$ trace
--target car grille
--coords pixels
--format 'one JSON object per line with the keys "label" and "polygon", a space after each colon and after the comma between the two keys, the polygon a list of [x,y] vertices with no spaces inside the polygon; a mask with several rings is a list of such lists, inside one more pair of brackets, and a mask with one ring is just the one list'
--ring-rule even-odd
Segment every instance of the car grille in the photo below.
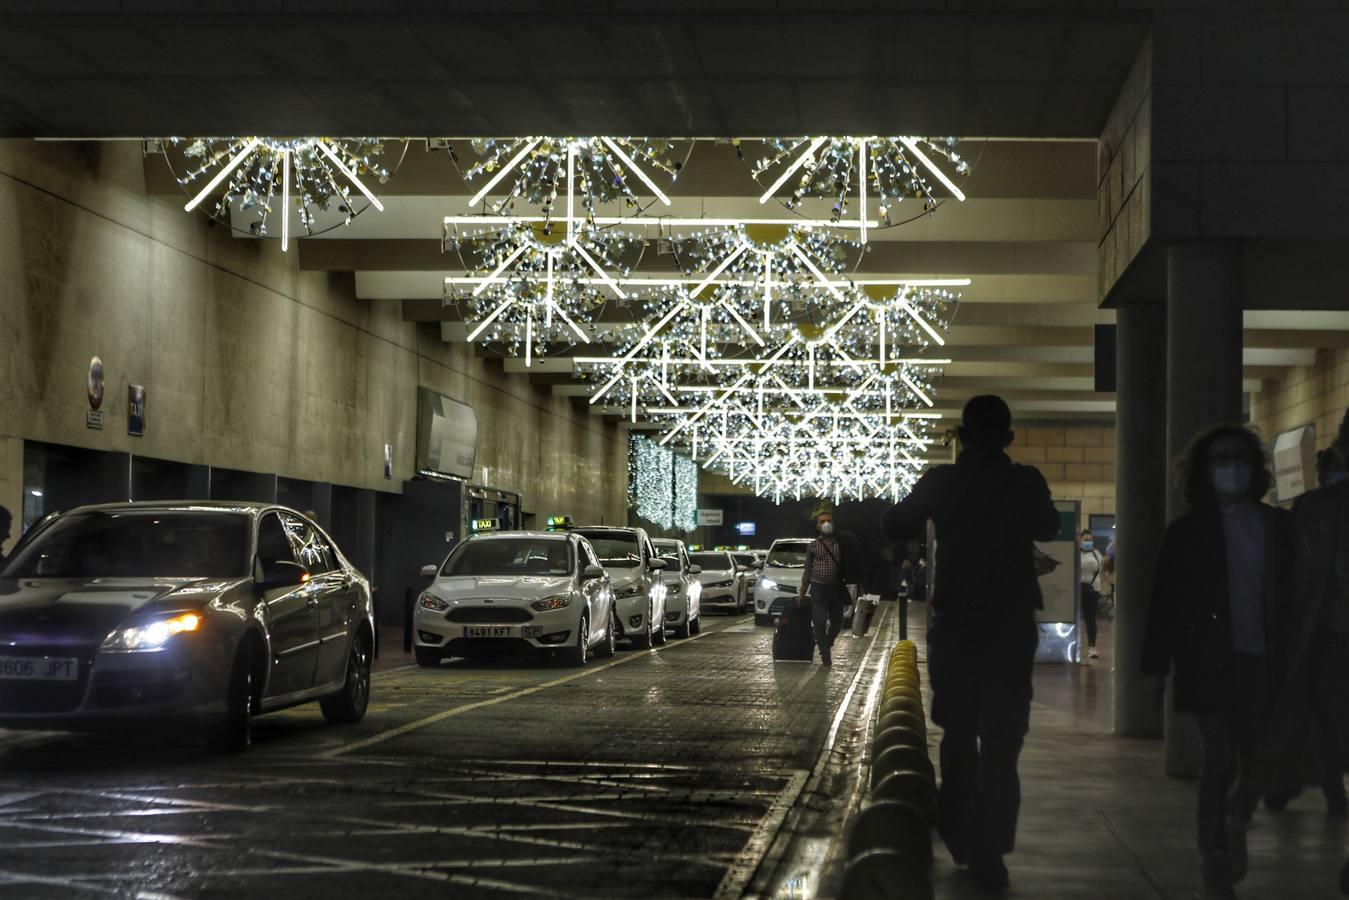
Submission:
{"label": "car grille", "polygon": [[446,614],[447,621],[464,624],[501,624],[527,622],[533,619],[532,614],[527,610],[516,607],[477,606],[479,607],[460,607],[452,610]]}
{"label": "car grille", "polygon": [[41,714],[60,714],[74,712],[81,704],[85,695],[91,668],[89,654],[82,650],[74,651],[68,646],[60,647],[24,648],[16,651],[7,649],[6,655],[69,657],[80,657],[79,678],[73,681],[57,682],[26,681],[5,679],[0,681],[0,713]]}
{"label": "car grille", "polygon": [[104,708],[119,707],[169,702],[181,696],[189,683],[191,671],[166,667],[154,667],[164,669],[133,672],[118,671],[95,673],[93,681],[92,704]]}

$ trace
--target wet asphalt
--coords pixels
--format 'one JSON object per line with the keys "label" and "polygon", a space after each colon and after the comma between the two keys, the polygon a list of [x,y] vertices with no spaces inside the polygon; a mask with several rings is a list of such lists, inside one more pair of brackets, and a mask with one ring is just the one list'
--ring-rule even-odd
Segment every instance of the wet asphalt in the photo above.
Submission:
{"label": "wet asphalt", "polygon": [[322,898],[551,896],[682,897],[739,896],[748,885],[813,767],[870,640],[838,639],[834,667],[771,661],[771,628],[754,626],[751,617],[707,616],[702,634],[646,652],[621,648],[616,658],[573,669],[539,660],[449,661],[436,670],[405,667],[376,673],[368,717],[356,726],[327,726],[315,703],[257,719],[253,749],[238,757],[207,755],[188,734],[132,732],[100,736],[0,731],[0,898],[134,897],[147,899],[232,897]]}

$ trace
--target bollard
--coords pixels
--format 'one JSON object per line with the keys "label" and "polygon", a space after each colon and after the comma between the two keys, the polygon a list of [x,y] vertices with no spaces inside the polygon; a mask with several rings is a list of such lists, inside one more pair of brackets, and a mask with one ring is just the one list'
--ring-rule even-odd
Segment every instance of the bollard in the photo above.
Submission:
{"label": "bollard", "polygon": [[922,813],[931,825],[937,822],[938,796],[936,785],[921,772],[913,770],[898,770],[890,773],[877,784],[872,793],[872,800],[902,800],[911,804]]}
{"label": "bollard", "polygon": [[934,892],[927,866],[912,857],[894,850],[874,849],[864,852],[851,860],[845,870],[843,882],[839,894],[840,900],[933,900]]}
{"label": "bollard", "polygon": [[925,749],[909,746],[891,746],[880,753],[873,759],[871,784],[873,788],[891,773],[903,770],[918,771],[930,780],[935,781],[935,771]]}
{"label": "bollard", "polygon": [[921,697],[915,693],[908,693],[890,692],[883,696],[880,712],[882,717],[896,711],[907,711],[917,715],[923,715],[923,709]]}
{"label": "bollard", "polygon": [[926,733],[926,723],[923,717],[907,710],[894,710],[882,716],[875,732],[879,734],[892,727],[907,727],[924,734]]}
{"label": "bollard", "polygon": [[873,747],[873,756],[878,756],[886,750],[893,746],[910,746],[926,752],[927,748],[926,738],[922,733],[903,726],[889,728],[878,735],[875,740]]}
{"label": "bollard", "polygon": [[871,849],[893,849],[910,856],[929,866],[933,859],[931,832],[926,816],[913,805],[902,800],[887,799],[873,802],[863,809],[854,822],[849,835],[849,858],[855,857]]}

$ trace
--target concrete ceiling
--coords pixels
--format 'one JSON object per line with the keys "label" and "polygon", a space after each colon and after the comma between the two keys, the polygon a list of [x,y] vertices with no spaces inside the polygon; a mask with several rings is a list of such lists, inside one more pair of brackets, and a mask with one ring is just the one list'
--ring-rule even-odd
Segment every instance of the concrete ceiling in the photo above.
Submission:
{"label": "concrete ceiling", "polygon": [[649,0],[318,0],[217,0],[208,4],[177,0],[0,0],[0,136],[128,136],[226,133],[375,135],[580,134],[778,135],[800,133],[910,133],[1096,138],[1148,28],[1148,13],[1133,3],[1073,0],[874,3],[863,0],[724,0],[713,3],[656,3]]}

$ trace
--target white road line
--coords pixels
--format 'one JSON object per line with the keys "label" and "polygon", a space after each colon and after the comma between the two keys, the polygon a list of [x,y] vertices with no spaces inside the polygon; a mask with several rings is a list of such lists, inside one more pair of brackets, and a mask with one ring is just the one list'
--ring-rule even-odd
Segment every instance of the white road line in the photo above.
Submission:
{"label": "white road line", "polygon": [[340,745],[335,748],[316,754],[316,758],[330,759],[370,747],[419,730],[445,720],[465,713],[521,698],[602,672],[614,667],[641,659],[648,659],[652,654],[684,646],[703,637],[718,633],[725,629],[703,631],[696,635],[643,652],[639,652],[536,685],[484,700],[455,707],[394,728],[363,739]]}

